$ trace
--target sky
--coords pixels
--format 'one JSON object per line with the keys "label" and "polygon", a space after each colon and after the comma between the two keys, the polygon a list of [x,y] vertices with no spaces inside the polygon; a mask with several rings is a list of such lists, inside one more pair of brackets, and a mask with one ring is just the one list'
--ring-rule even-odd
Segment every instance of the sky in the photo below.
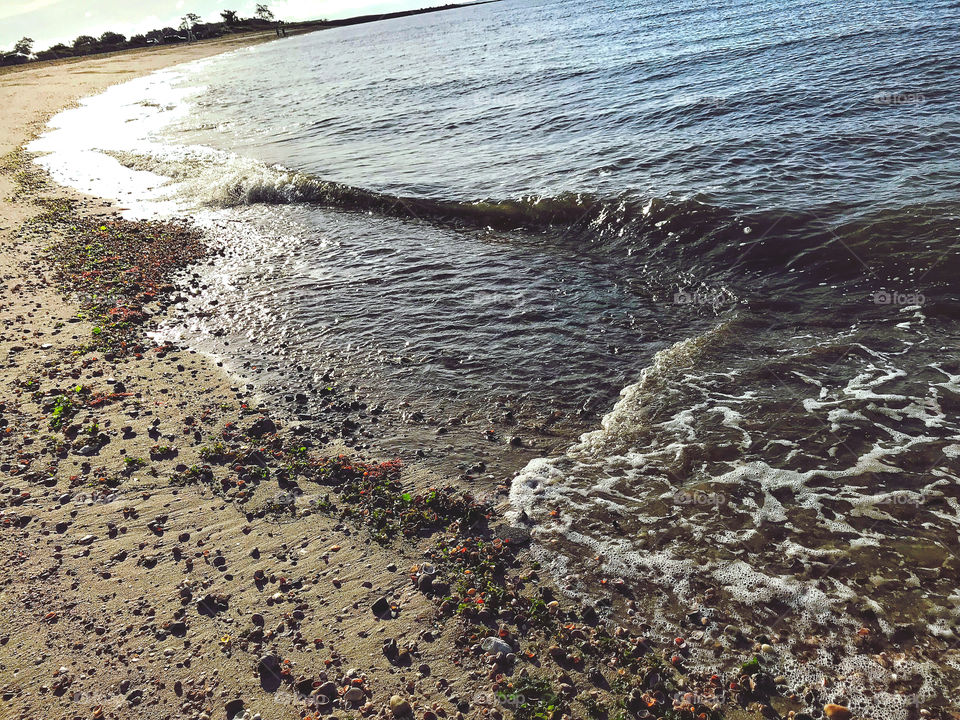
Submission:
{"label": "sky", "polygon": [[[70,43],[76,37],[83,34],[97,36],[108,30],[130,35],[165,26],[177,27],[183,14],[190,12],[200,15],[203,21],[219,21],[221,9],[236,9],[241,17],[252,16],[256,0],[0,0],[0,50],[8,52],[21,37],[28,36],[35,40],[34,51],[44,49],[58,42]],[[324,18],[331,19],[380,12],[389,12],[443,4],[450,0],[278,0],[274,2],[266,1],[277,18],[290,21]]]}

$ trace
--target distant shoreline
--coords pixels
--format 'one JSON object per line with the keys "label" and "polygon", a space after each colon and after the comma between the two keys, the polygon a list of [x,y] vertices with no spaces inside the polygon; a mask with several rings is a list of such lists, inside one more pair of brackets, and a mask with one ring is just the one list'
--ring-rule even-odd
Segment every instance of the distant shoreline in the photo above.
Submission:
{"label": "distant shoreline", "polygon": [[[145,74],[172,65],[226,52],[249,45],[277,40],[274,30],[257,29],[188,43],[168,44],[148,47],[126,48],[119,50],[85,55],[34,61],[17,65],[0,66],[0,77],[14,73],[78,63],[86,63],[92,61],[121,59],[136,62],[141,60],[146,64],[148,59],[157,58],[156,67],[151,62],[149,67],[121,71],[126,75],[129,71],[131,75],[115,81],[120,82],[140,74]],[[289,31],[296,34],[304,34],[313,30],[298,27]],[[92,93],[80,93],[79,98]],[[97,91],[105,89],[98,87]]]}
{"label": "distant shoreline", "polygon": [[[128,55],[134,53],[155,52],[177,48],[203,46],[225,41],[250,42],[262,42],[276,38],[272,26],[258,27],[223,34],[217,37],[198,39],[188,43],[163,44],[145,47],[131,47],[96,53],[51,59],[37,59],[19,64],[0,65],[0,76],[30,68],[55,66],[67,63]],[[479,0],[475,2],[450,4],[397,12],[356,16],[335,20],[313,20],[282,23],[287,35],[298,35],[331,28],[362,24],[432,13],[500,2],[503,0]]]}
{"label": "distant shoreline", "polygon": [[[458,3],[406,11],[380,14],[373,14],[322,22],[323,27],[337,27],[368,23],[405,17],[438,12],[480,5],[496,3],[503,0],[477,0],[476,2]],[[298,27],[299,23],[290,23],[288,27]]]}

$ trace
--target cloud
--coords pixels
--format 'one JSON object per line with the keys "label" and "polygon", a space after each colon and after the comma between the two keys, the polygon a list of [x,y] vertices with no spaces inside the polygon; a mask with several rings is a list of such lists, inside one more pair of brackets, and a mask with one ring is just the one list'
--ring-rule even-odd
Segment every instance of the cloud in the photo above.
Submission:
{"label": "cloud", "polygon": [[9,4],[5,7],[0,7],[0,19],[5,19],[33,13],[64,1],[62,0],[31,0],[28,2],[21,2]]}
{"label": "cloud", "polygon": [[319,3],[314,0],[277,0],[273,2],[267,2],[278,18],[289,20],[306,20],[322,18],[337,18],[379,12],[388,12],[440,5],[453,0],[328,0]]}

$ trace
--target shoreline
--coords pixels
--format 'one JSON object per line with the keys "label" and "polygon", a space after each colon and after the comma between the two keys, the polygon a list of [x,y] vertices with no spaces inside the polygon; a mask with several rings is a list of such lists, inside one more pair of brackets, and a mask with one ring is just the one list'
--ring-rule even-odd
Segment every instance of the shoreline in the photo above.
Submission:
{"label": "shoreline", "polygon": [[[538,718],[629,717],[641,712],[760,717],[774,702],[780,715],[800,710],[800,702],[772,699],[773,678],[752,665],[739,678],[696,677],[683,669],[688,640],[653,639],[600,619],[597,608],[563,601],[527,550],[524,533],[499,524],[493,509],[456,488],[431,487],[432,477],[409,477],[398,465],[336,456],[316,443],[319,422],[287,429],[209,358],[170,346],[153,346],[142,334],[170,301],[170,273],[203,257],[203,245],[186,227],[122,221],[110,204],[52,185],[18,148],[56,111],[117,81],[269,38],[173,49],[162,57],[113,56],[76,62],[55,70],[36,66],[0,76],[0,90],[16,110],[0,125],[0,154],[7,158],[0,182],[1,210],[0,271],[4,288],[0,336],[0,459],[5,591],[0,602],[8,628],[0,642],[0,706],[13,717],[125,717],[132,711],[158,717],[225,717],[241,708],[268,718],[371,715],[423,718]],[[46,93],[32,105],[14,103],[25,72],[36,75],[33,88]],[[80,304],[63,294],[88,295]],[[95,75],[78,84],[77,73]]]}

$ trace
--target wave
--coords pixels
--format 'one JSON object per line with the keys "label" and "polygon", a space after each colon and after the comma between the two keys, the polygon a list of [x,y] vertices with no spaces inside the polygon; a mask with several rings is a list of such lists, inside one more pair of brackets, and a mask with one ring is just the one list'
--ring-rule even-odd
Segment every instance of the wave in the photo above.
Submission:
{"label": "wave", "polygon": [[207,148],[190,147],[159,155],[123,152],[106,152],[127,168],[160,174],[176,181],[176,192],[208,208],[260,204],[312,204],[332,209],[502,232],[520,231],[583,250],[593,247],[643,269],[672,268],[672,287],[717,281],[735,274],[767,278],[773,288],[834,281],[865,285],[875,291],[933,293],[957,288],[957,277],[950,269],[960,212],[960,207],[929,206],[880,209],[866,214],[850,214],[843,208],[743,212],[715,206],[700,199],[644,198],[628,193],[613,198],[575,191],[551,196],[526,195],[515,199],[449,200],[388,194],[314,177],[308,174]]}
{"label": "wave", "polygon": [[[509,519],[529,526],[545,562],[570,591],[591,596],[602,583],[644,590],[633,598],[646,605],[658,631],[667,632],[670,622],[710,592],[718,596],[699,609],[718,627],[728,623],[750,633],[776,636],[765,656],[794,688],[823,685],[828,677],[860,717],[911,718],[911,704],[928,702],[956,687],[952,630],[956,622],[955,583],[925,570],[945,562],[940,543],[956,534],[956,457],[960,431],[951,408],[960,396],[956,364],[940,360],[939,348],[956,336],[951,323],[944,330],[919,308],[903,308],[881,328],[850,328],[792,339],[772,354],[759,326],[737,316],[658,352],[599,425],[557,456],[534,459],[512,479]],[[694,652],[690,660],[710,669],[715,660],[708,646]],[[882,652],[898,659],[896,672],[874,660]],[[906,677],[913,686],[910,696],[897,684]],[[819,637],[813,653],[802,638]],[[869,628],[871,643],[862,642],[862,628]],[[888,581],[900,571],[903,583]]]}

